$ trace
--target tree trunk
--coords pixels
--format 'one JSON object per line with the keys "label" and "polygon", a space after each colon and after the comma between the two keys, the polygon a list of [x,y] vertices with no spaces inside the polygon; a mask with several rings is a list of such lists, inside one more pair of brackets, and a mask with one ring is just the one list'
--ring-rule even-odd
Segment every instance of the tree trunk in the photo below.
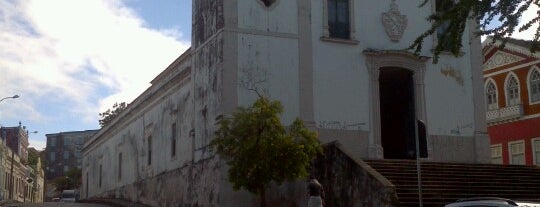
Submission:
{"label": "tree trunk", "polygon": [[266,202],[265,189],[261,189],[263,190],[260,190],[260,199],[261,197],[260,202],[260,207],[266,207]]}

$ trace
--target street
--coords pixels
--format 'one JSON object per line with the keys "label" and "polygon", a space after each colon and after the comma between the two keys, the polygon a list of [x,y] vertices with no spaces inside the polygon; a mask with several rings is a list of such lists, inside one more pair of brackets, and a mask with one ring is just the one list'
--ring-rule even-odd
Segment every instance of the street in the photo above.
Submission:
{"label": "street", "polygon": [[4,207],[51,207],[109,207],[109,205],[98,204],[80,203],[69,203],[51,202],[47,202],[43,203],[26,203],[12,204],[4,205]]}

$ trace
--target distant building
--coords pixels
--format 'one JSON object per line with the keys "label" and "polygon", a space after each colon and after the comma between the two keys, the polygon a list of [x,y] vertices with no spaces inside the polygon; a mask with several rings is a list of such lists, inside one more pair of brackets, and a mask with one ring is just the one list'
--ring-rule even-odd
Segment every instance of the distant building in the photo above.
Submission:
{"label": "distant building", "polygon": [[44,174],[40,164],[40,161],[38,160],[37,166],[30,166],[25,164],[17,154],[4,144],[3,137],[0,141],[0,201],[11,200],[19,202],[43,202],[44,182]]}
{"label": "distant building", "polygon": [[7,146],[12,150],[19,156],[20,156],[21,160],[26,161],[28,157],[28,153],[27,149],[29,144],[28,139],[28,132],[25,126],[21,126],[21,124],[19,121],[19,126],[13,127],[0,127],[0,135],[4,140]]}
{"label": "distant building", "polygon": [[510,39],[503,50],[499,48],[500,42],[493,44],[491,38],[483,42],[484,68],[484,85],[487,114],[488,131],[491,141],[491,157],[493,163],[504,164],[533,165],[540,165],[540,54],[529,52],[530,41]]}
{"label": "distant building", "polygon": [[54,134],[46,134],[47,139],[46,148],[46,157],[47,163],[46,178],[49,180],[60,176],[64,176],[67,171],[72,168],[77,168],[81,169],[82,165],[82,161],[81,150],[85,142],[91,138],[98,130],[85,130],[87,131],[82,131],[62,132]]}

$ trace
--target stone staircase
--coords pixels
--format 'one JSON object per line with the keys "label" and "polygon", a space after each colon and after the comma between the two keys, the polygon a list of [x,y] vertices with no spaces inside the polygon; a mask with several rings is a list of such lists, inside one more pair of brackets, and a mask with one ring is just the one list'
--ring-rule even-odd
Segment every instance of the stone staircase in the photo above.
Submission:
{"label": "stone staircase", "polygon": [[[442,206],[455,201],[460,198],[481,197],[501,197],[516,200],[520,200],[540,202],[540,167],[532,166],[479,164],[444,163],[431,162],[423,162],[421,166],[422,172],[423,203],[425,207],[432,206]],[[394,184],[400,206],[418,206],[418,195],[416,165],[416,161],[412,160],[363,160],[369,165],[393,184]]]}

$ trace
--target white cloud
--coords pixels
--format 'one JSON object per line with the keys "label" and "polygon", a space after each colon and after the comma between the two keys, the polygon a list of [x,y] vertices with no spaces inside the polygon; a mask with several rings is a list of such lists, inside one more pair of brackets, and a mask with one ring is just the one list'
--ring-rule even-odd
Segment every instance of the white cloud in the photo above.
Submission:
{"label": "white cloud", "polygon": [[46,147],[46,141],[43,140],[29,139],[29,147],[32,147],[40,151],[45,149]]}
{"label": "white cloud", "polygon": [[33,0],[11,1],[0,1],[0,56],[0,97],[19,94],[24,101],[20,101],[16,104],[7,104],[0,106],[0,117],[5,118],[23,117],[36,121],[47,121],[42,111],[35,109],[41,104],[68,104],[70,109],[65,113],[77,114],[87,121],[97,123],[97,113],[113,106],[114,102],[131,101],[149,86],[151,79],[161,72],[178,56],[189,47],[189,42],[177,41],[181,35],[176,28],[159,31],[145,27],[145,22],[121,1],[113,0],[57,0],[53,1]]}
{"label": "white cloud", "polygon": [[[537,22],[527,30],[522,32],[517,31],[511,36],[514,38],[529,40],[532,40],[534,37],[536,32],[536,28],[538,28],[538,22]],[[520,26],[523,25],[528,22],[534,18],[538,16],[537,12],[539,9],[539,7],[533,4],[530,4],[530,7],[523,14],[521,18]]]}

